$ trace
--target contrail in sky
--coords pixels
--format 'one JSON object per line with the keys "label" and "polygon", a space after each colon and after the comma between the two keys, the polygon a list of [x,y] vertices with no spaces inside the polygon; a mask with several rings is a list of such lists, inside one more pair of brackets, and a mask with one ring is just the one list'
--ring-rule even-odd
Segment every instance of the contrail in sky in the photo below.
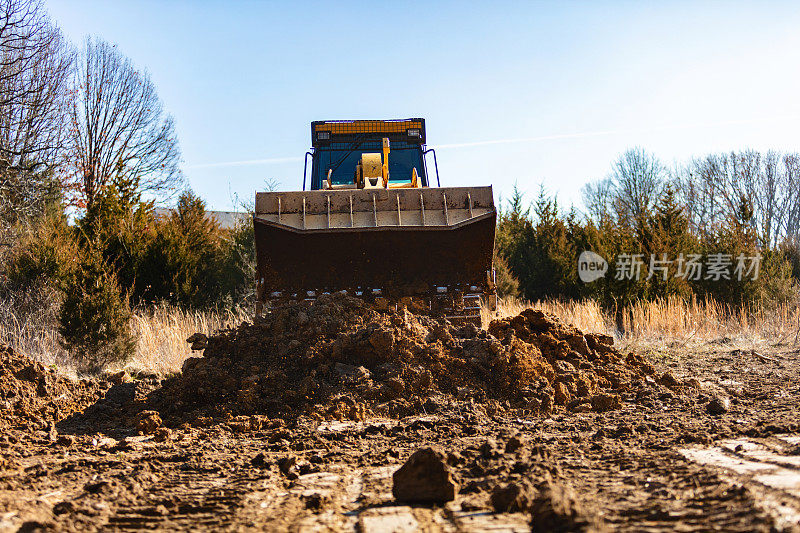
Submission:
{"label": "contrail in sky", "polygon": [[271,158],[223,162],[199,164],[190,165],[185,168],[189,169],[209,168],[222,167],[264,165],[292,162],[302,161],[303,157],[277,157],[275,158]]}
{"label": "contrail in sky", "polygon": [[433,148],[441,149],[454,148],[460,148],[480,146],[506,144],[534,142],[549,140],[565,139],[611,135],[622,133],[627,133],[622,130],[609,130],[605,131],[600,131],[576,133],[557,134],[551,135],[532,137],[488,140],[469,142],[432,145]]}
{"label": "contrail in sky", "polygon": [[[482,146],[538,142],[552,140],[586,138],[625,134],[644,134],[664,131],[746,124],[780,122],[796,120],[800,117],[793,115],[788,115],[784,117],[769,119],[737,120],[703,123],[672,125],[653,128],[624,130],[604,130],[546,135],[541,136],[487,140],[445,144],[435,144],[430,146],[437,149],[465,148]],[[186,169],[264,165],[303,161],[303,157],[278,157],[272,158],[189,165]]]}
{"label": "contrail in sky", "polygon": [[733,125],[780,122],[796,120],[800,117],[793,115],[788,115],[783,117],[767,119],[735,120],[714,122],[670,125],[652,128],[621,130],[606,130],[548,135],[532,137],[500,139],[448,144],[432,145],[436,149],[452,148],[460,148],[504,144],[524,143],[563,139],[571,139],[626,134],[643,134],[674,130],[692,129]]}

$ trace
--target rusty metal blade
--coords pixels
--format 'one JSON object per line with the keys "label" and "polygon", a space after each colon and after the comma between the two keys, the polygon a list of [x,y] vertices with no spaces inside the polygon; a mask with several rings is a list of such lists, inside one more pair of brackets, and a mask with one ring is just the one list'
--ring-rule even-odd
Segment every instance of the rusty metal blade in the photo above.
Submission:
{"label": "rusty metal blade", "polygon": [[455,287],[475,286],[483,290],[489,290],[487,272],[491,272],[496,219],[496,211],[492,211],[450,226],[387,226],[311,229],[303,229],[256,217],[254,222],[259,276],[265,297],[274,292],[292,293],[296,292],[380,289],[386,294],[399,296],[430,293],[440,286]]}

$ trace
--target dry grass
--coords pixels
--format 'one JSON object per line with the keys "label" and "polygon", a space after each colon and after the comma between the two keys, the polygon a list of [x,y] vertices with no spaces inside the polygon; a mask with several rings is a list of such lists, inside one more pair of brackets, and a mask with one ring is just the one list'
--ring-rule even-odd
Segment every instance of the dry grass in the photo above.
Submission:
{"label": "dry grass", "polygon": [[[514,316],[526,308],[535,308],[554,313],[585,332],[600,332],[613,335],[624,344],[631,345],[639,344],[678,343],[684,345],[723,341],[728,342],[743,340],[757,343],[766,342],[772,344],[800,344],[800,307],[797,302],[783,304],[774,308],[758,307],[753,309],[735,308],[710,300],[706,301],[669,298],[653,302],[640,302],[623,309],[619,314],[619,321],[615,320],[615,313],[603,310],[595,300],[573,301],[560,301],[554,300],[527,302],[514,299],[501,300],[498,306],[497,316]],[[494,314],[484,307],[483,312],[484,324],[492,319]]]}
{"label": "dry grass", "polygon": [[135,314],[131,322],[131,327],[138,339],[136,355],[126,364],[125,368],[132,371],[147,371],[162,374],[179,371],[185,359],[192,355],[189,344],[185,340],[194,333],[199,332],[207,335],[224,328],[236,325],[246,320],[252,320],[252,313],[241,310],[212,311],[208,312],[188,311],[169,306],[159,306],[149,312]]}
{"label": "dry grass", "polygon": [[[617,323],[614,314],[604,310],[594,300],[576,301],[542,301],[530,303],[517,300],[501,300],[498,310],[498,316],[515,315],[527,307],[538,308],[555,314],[584,331],[612,334],[626,348],[667,344],[682,346],[694,346],[717,342],[758,344],[763,343],[797,345],[800,341],[800,309],[797,303],[781,305],[774,309],[758,308],[750,310],[736,309],[711,301],[684,300],[673,298],[662,301],[638,303],[623,310]],[[196,332],[209,333],[252,319],[250,310],[197,312],[166,306],[160,306],[148,311],[135,313],[130,326],[139,339],[135,356],[124,367],[132,372],[143,371],[165,374],[179,371],[186,358],[192,355],[185,338]],[[69,355],[60,345],[57,329],[57,303],[50,293],[44,292],[38,295],[23,295],[10,299],[0,300],[0,341],[10,344],[14,349],[46,364],[54,364],[74,375]],[[484,308],[483,318],[486,325],[495,315]]]}
{"label": "dry grass", "polygon": [[0,300],[0,342],[10,345],[13,349],[47,365],[54,365],[75,372],[69,354],[62,348],[58,331],[58,311],[60,303],[58,292],[45,285],[22,292],[5,294]]}
{"label": "dry grass", "polygon": [[[169,306],[158,306],[151,310],[134,314],[130,326],[138,340],[135,356],[123,367],[132,372],[151,372],[165,374],[179,371],[186,358],[192,355],[186,339],[195,332],[210,334],[220,329],[238,324],[253,317],[247,311],[210,311],[206,312],[188,311]],[[7,298],[0,301],[0,341],[10,345],[13,349],[47,365],[56,365],[68,375],[75,375],[75,367],[68,352],[61,347],[57,316],[57,303],[45,298]]]}

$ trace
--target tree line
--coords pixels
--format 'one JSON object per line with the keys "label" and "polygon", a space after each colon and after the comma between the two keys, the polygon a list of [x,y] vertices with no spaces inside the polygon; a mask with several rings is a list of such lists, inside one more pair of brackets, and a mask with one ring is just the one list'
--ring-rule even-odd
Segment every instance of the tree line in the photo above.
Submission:
{"label": "tree line", "polygon": [[[10,245],[0,247],[0,296],[43,293],[39,301],[57,307],[58,328],[64,343],[83,369],[94,370],[131,356],[135,343],[128,326],[132,310],[161,302],[196,308],[253,303],[254,251],[252,223],[225,230],[208,218],[203,201],[186,189],[180,169],[181,154],[173,120],[166,111],[152,80],[114,45],[90,36],[78,48],[66,39],[38,0],[0,0],[0,243]],[[565,209],[543,192],[529,204],[517,190],[502,208],[498,221],[495,260],[501,294],[536,300],[546,298],[595,298],[613,310],[633,302],[672,295],[710,297],[738,306],[770,304],[795,297],[800,270],[800,155],[746,151],[708,155],[671,168],[643,149],[631,149],[616,159],[607,177],[585,186],[583,210]],[[587,250],[608,261],[604,275],[589,282],[580,277],[578,259]],[[177,197],[177,208],[167,216],[156,216],[155,203]],[[756,277],[750,262],[745,273],[743,258],[760,258]],[[707,270],[697,276],[687,273],[702,260]]]}
{"label": "tree line", "polygon": [[79,48],[69,42],[48,16],[40,0],[0,0],[0,216],[5,240],[12,238],[12,228],[44,213],[48,205],[62,203],[83,210],[89,207],[106,186],[117,180],[136,179],[139,193],[153,192],[161,196],[173,194],[181,188],[183,180],[179,167],[181,156],[173,120],[165,111],[148,73],[140,70],[112,44],[94,37],[87,37]]}
{"label": "tree line", "polygon": [[[613,164],[608,176],[583,187],[584,210],[561,210],[556,199],[543,192],[529,205],[516,190],[500,212],[496,245],[497,265],[502,293],[532,300],[547,298],[595,298],[608,307],[616,309],[640,299],[653,299],[676,295],[682,297],[710,297],[733,306],[768,305],[796,298],[800,267],[800,160],[798,154],[765,153],[749,150],[704,156],[670,169],[654,155],[639,147],[624,152]],[[591,282],[580,279],[579,258],[583,251],[592,251],[611,263],[606,274]]]}
{"label": "tree line", "polygon": [[[132,310],[160,302],[198,308],[231,304],[252,290],[253,266],[252,228],[245,224],[231,230],[222,229],[206,215],[204,202],[187,190],[180,170],[181,154],[173,120],[166,110],[148,73],[139,68],[112,43],[89,36],[79,47],[68,41],[48,15],[40,0],[0,0],[0,243],[7,245],[0,248],[0,298],[21,294],[41,305],[57,305],[58,327],[63,343],[83,369],[96,370],[111,362],[126,360],[136,346],[128,325]],[[168,216],[156,216],[155,204],[179,196],[176,209]]]}

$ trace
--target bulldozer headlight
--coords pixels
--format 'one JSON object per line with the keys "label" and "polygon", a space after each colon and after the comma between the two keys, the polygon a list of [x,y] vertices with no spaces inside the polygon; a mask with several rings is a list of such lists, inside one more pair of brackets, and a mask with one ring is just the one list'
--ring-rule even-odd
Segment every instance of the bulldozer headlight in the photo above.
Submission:
{"label": "bulldozer headlight", "polygon": [[418,129],[409,129],[408,131],[407,129],[408,136],[415,137],[420,137],[420,130]]}
{"label": "bulldozer headlight", "polygon": [[320,131],[322,132],[318,132],[317,136],[318,140],[326,140],[330,139],[330,132],[324,131]]}

